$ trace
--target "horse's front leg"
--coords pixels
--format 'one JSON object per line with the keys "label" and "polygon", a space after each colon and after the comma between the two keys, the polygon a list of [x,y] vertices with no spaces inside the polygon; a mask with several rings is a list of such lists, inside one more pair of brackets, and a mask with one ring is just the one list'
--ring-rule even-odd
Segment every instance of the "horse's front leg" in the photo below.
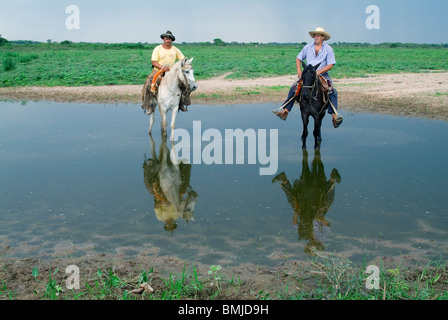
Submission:
{"label": "horse's front leg", "polygon": [[315,141],[314,149],[316,150],[320,149],[321,141],[322,143],[321,130],[322,118],[318,116],[315,119],[314,129],[313,133]]}
{"label": "horse's front leg", "polygon": [[154,122],[154,111],[150,116],[150,120],[149,131],[150,136],[151,134],[152,129]]}
{"label": "horse's front leg", "polygon": [[304,114],[302,114],[303,132],[301,137],[302,143],[302,149],[306,149],[306,141],[308,134],[308,129],[307,129],[309,121],[309,116]]}
{"label": "horse's front leg", "polygon": [[160,106],[159,105],[159,109],[161,114],[161,131],[164,136],[166,136],[167,132],[167,113],[165,108]]}
{"label": "horse's front leg", "polygon": [[172,111],[171,125],[170,123],[171,131],[170,140],[173,141],[174,141],[174,133],[175,127],[176,117],[178,113],[178,107],[174,108]]}

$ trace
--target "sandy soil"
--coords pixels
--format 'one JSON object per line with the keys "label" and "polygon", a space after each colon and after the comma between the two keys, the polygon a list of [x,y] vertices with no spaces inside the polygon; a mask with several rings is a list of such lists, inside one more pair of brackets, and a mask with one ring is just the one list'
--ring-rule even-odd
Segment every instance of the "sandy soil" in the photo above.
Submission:
{"label": "sandy soil", "polygon": [[[366,112],[421,117],[448,120],[448,72],[434,71],[426,73],[410,74],[404,73],[380,75],[368,75],[362,78],[355,78],[335,79],[335,84],[339,94],[339,108],[341,112],[345,111]],[[295,75],[267,78],[240,80],[234,80],[226,79],[226,74],[212,79],[197,81],[199,87],[192,95],[192,104],[214,104],[271,102],[278,107],[285,99],[290,85],[295,81]],[[131,103],[141,103],[141,85],[122,85],[124,86],[72,87],[34,87],[0,88],[0,98],[16,100],[43,100],[73,102],[116,103],[122,102]]]}
{"label": "sandy soil", "polygon": [[[412,116],[448,120],[448,72],[430,72],[415,74],[371,75],[361,78],[336,79],[335,84],[339,93],[339,101],[341,113],[350,111]],[[154,266],[154,279],[173,273],[180,274],[186,262],[173,257],[161,257],[155,253],[139,256],[131,260],[118,256],[95,255],[77,259],[69,258],[48,261],[35,258],[20,259],[8,257],[8,247],[0,247],[0,280],[7,284],[7,288],[15,292],[14,299],[37,299],[34,289],[41,293],[45,286],[32,277],[31,270],[37,266],[47,282],[50,271],[59,268],[59,284],[65,279],[64,269],[71,264],[76,264],[88,278],[94,278],[97,270],[108,270],[114,267],[117,274],[122,277],[137,277],[142,267],[148,269]],[[282,103],[290,86],[295,81],[295,76],[291,76],[246,80],[227,80],[224,75],[213,79],[198,81],[198,90],[192,94],[192,104],[212,104],[271,102],[277,106]],[[309,273],[310,265],[302,262],[290,261],[279,263],[278,268],[266,268],[250,265],[229,268],[223,271],[230,279],[234,274],[241,279],[242,285],[236,293],[222,297],[229,299],[257,299],[258,292],[284,292],[286,287],[296,289],[298,284],[306,286],[315,284],[315,280],[310,280]],[[40,87],[0,88],[0,98],[15,100],[44,100],[70,102],[114,103],[119,102],[141,104],[141,85],[127,85],[123,86],[80,87]],[[412,266],[415,262],[414,257],[399,257],[399,261],[386,258],[382,260],[382,264],[394,267],[408,263]],[[206,276],[210,266],[197,265],[200,271]],[[422,270],[415,266],[410,277],[416,277]],[[0,294],[0,299],[7,299],[8,295]],[[157,281],[154,280],[153,287],[157,290]]]}

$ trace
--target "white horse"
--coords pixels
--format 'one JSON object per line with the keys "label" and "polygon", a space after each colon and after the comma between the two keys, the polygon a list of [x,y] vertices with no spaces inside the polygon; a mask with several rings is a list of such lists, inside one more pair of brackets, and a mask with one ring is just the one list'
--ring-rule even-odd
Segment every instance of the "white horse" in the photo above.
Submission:
{"label": "white horse", "polygon": [[[170,109],[172,113],[171,124],[171,140],[174,140],[174,133],[176,117],[178,113],[179,105],[182,93],[180,86],[183,86],[191,91],[197,90],[197,85],[193,74],[192,63],[193,58],[190,59],[186,58],[177,62],[176,62],[172,68],[168,71],[162,79],[158,89],[157,100],[161,117],[161,124],[162,134],[166,135],[167,119],[167,113]],[[154,112],[152,112],[150,118],[149,134],[151,134],[152,127],[154,123]]]}

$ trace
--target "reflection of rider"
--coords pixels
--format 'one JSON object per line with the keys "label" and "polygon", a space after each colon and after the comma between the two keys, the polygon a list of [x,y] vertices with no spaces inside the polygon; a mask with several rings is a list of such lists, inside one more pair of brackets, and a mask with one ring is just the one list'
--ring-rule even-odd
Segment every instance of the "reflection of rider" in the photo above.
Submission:
{"label": "reflection of rider", "polygon": [[334,200],[335,190],[335,184],[340,182],[341,178],[337,170],[333,169],[329,180],[327,181],[323,164],[318,150],[315,151],[315,155],[312,164],[312,171],[308,165],[308,153],[303,149],[302,172],[299,180],[295,180],[292,187],[284,172],[283,172],[274,177],[272,182],[280,182],[280,186],[284,191],[288,200],[294,211],[293,222],[298,228],[299,239],[305,239],[309,241],[305,247],[305,252],[311,253],[313,248],[321,251],[324,247],[323,241],[328,237],[330,223],[325,219],[325,215],[330,208]]}
{"label": "reflection of rider", "polygon": [[165,222],[164,229],[171,233],[177,226],[176,220],[181,217],[187,221],[193,220],[194,207],[197,197],[196,193],[189,184],[191,169],[191,164],[180,163],[176,164],[171,161],[170,152],[166,143],[166,136],[162,136],[162,140],[159,151],[159,157],[157,157],[155,150],[155,144],[151,135],[151,158],[145,160],[143,165],[145,186],[149,192],[154,198],[154,210],[158,219]]}
{"label": "reflection of rider", "polygon": [[[176,47],[172,45],[172,42],[175,41],[175,38],[171,31],[167,31],[160,36],[164,43],[157,46],[153,49],[151,58],[151,62],[153,70],[148,76],[142,90],[142,109],[146,109],[146,113],[150,114],[155,111],[156,104],[154,95],[150,91],[151,84],[155,75],[161,70],[166,72],[170,70],[173,66],[177,60],[181,60],[185,58],[181,51]],[[179,105],[179,110],[183,111],[187,111],[187,108],[182,104]]]}

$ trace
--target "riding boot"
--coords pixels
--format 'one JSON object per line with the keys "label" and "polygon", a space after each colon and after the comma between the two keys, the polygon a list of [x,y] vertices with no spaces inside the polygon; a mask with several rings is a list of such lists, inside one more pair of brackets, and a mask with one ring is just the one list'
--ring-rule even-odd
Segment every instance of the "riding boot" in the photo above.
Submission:
{"label": "riding boot", "polygon": [[273,113],[282,120],[286,120],[287,117],[289,112],[288,111],[286,108],[282,108],[284,109],[280,111],[276,110],[273,110]]}
{"label": "riding boot", "polygon": [[287,180],[285,172],[282,172],[276,176],[272,179],[272,183],[279,181],[283,183],[285,183],[289,181]]}

